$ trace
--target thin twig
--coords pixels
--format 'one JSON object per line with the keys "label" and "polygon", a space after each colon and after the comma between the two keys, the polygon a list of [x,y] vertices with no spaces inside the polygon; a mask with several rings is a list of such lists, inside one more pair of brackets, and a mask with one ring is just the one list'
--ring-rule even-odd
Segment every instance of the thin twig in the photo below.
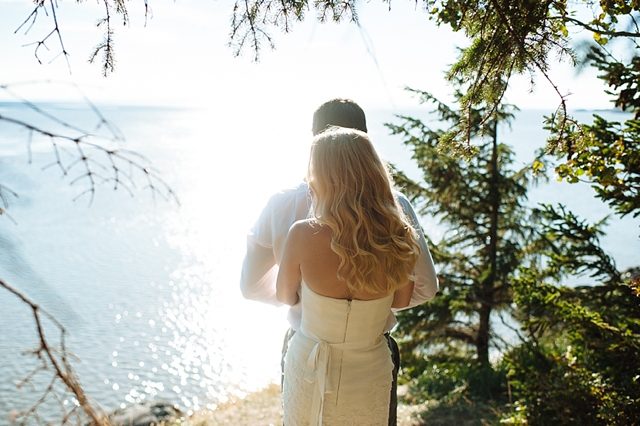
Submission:
{"label": "thin twig", "polygon": [[[64,343],[66,332],[65,327],[50,314],[19,291],[0,279],[0,286],[16,296],[31,309],[36,326],[39,343],[37,349],[27,352],[35,355],[43,363],[21,381],[18,386],[25,383],[31,384],[31,378],[37,373],[43,371],[52,371],[51,381],[35,404],[18,414],[16,418],[22,418],[21,424],[25,425],[31,416],[38,424],[42,424],[37,408],[50,396],[55,400],[60,401],[59,396],[55,388],[59,380],[65,385],[65,389],[73,394],[86,417],[96,426],[109,426],[110,422],[105,414],[99,414],[99,410],[95,405],[86,395],[68,359],[70,355]],[[43,315],[61,331],[60,348],[51,347],[47,339],[42,322]],[[75,408],[67,414],[62,406],[63,416],[61,425],[69,424],[69,419]],[[82,425],[81,418],[77,417],[78,425]]]}
{"label": "thin twig", "polygon": [[[11,95],[36,114],[38,118],[32,121],[0,113],[0,121],[20,127],[28,131],[27,150],[29,162],[32,161],[31,147],[35,136],[42,137],[50,143],[53,160],[41,168],[45,170],[54,167],[59,168],[63,177],[70,176],[72,186],[82,181],[85,186],[73,200],[89,195],[88,203],[92,206],[98,187],[106,183],[113,183],[113,189],[123,187],[132,196],[134,187],[150,190],[155,204],[158,195],[167,200],[173,200],[179,205],[177,197],[168,184],[160,177],[160,173],[150,166],[150,161],[142,155],[130,150],[112,147],[124,143],[124,138],[119,130],[105,118],[96,106],[83,96],[85,101],[97,119],[93,131],[89,131],[64,120],[14,93],[8,85],[1,85],[0,89]],[[62,127],[63,131],[56,131],[43,127],[41,123],[42,119],[50,120],[57,126]],[[0,199],[5,203],[3,213],[8,207],[7,199],[2,192],[0,186]],[[137,186],[136,181],[141,179],[145,180],[145,185]],[[97,132],[104,128],[107,136],[101,136]]]}

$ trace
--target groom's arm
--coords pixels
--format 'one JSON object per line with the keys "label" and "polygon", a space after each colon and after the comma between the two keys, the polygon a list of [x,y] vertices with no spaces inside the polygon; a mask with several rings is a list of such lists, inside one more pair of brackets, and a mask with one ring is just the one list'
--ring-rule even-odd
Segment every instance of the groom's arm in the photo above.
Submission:
{"label": "groom's arm", "polygon": [[253,227],[247,237],[247,250],[243,264],[240,285],[243,296],[248,299],[270,304],[276,306],[283,306],[276,298],[276,280],[285,240],[290,227],[298,220],[305,219],[309,215],[310,202],[307,185],[303,183],[296,187],[283,190],[272,196]]}
{"label": "groom's arm", "polygon": [[413,294],[408,306],[402,309],[412,308],[430,300],[435,296],[439,288],[435,268],[428,245],[423,233],[416,214],[410,203],[404,195],[396,193],[401,206],[406,216],[412,223],[419,236],[418,242],[421,252],[413,272],[415,276],[415,284]]}
{"label": "groom's arm", "polygon": [[242,294],[246,299],[253,300],[277,306],[283,306],[276,298],[276,280],[278,269],[273,249],[272,222],[272,216],[274,212],[275,197],[272,197],[255,224],[247,236],[247,251],[244,259],[240,281],[240,287]]}
{"label": "groom's arm", "polygon": [[275,284],[278,271],[272,248],[262,246],[249,235],[247,243],[247,252],[244,259],[240,283],[241,292],[244,298],[278,306],[283,306],[276,298],[276,289]]}

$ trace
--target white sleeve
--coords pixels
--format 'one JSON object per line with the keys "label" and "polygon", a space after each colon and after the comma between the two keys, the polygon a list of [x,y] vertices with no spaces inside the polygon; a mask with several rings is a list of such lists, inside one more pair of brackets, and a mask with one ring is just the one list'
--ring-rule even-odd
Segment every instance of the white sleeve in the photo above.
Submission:
{"label": "white sleeve", "polygon": [[243,263],[240,284],[241,292],[246,299],[253,300],[277,306],[283,306],[276,298],[276,280],[278,269],[273,251],[272,234],[272,220],[274,197],[272,198],[260,215],[258,220],[247,236],[247,251]]}
{"label": "white sleeve", "polygon": [[410,203],[404,195],[396,193],[399,202],[406,216],[410,220],[418,234],[421,253],[419,257],[414,270],[414,274],[416,278],[413,294],[410,302],[408,306],[401,309],[407,309],[417,306],[434,298],[439,288],[434,264],[429,250],[428,245],[423,233],[416,214]]}

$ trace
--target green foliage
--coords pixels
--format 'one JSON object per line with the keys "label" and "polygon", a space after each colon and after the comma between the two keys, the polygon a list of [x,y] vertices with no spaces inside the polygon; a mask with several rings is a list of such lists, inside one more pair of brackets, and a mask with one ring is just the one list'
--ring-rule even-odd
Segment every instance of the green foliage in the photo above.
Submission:
{"label": "green foliage", "polygon": [[552,135],[555,139],[564,140],[565,146],[559,153],[567,156],[556,169],[559,179],[564,179],[571,183],[586,180],[592,183],[598,197],[611,206],[622,216],[630,214],[637,218],[640,212],[640,56],[634,56],[626,63],[620,62],[601,48],[592,47],[586,59],[601,71],[601,77],[613,91],[607,92],[615,97],[614,102],[616,107],[633,113],[635,117],[623,123],[608,121],[598,115],[594,115],[594,122],[589,125],[573,125],[561,127],[558,120],[550,119]]}
{"label": "green foliage", "polygon": [[[608,284],[598,287],[575,290],[539,284],[535,275],[529,275],[522,279],[517,288],[519,307],[526,309],[529,316],[525,324],[530,333],[529,339],[505,356],[510,368],[509,380],[530,425],[571,425],[575,424],[622,425],[632,424],[640,415],[640,341],[637,298],[631,295],[628,287],[618,284]],[[613,300],[622,301],[622,306],[608,305]],[[631,297],[637,300],[630,310]],[[630,317],[621,316],[622,311]]]}
{"label": "green foliage", "polygon": [[[638,0],[623,0],[601,1],[586,0],[574,2],[563,0],[439,0],[425,0],[426,8],[439,25],[449,25],[455,31],[462,31],[469,38],[469,45],[461,49],[462,53],[458,61],[451,66],[447,75],[450,81],[459,80],[470,85],[468,92],[458,100],[460,110],[467,114],[443,142],[448,143],[470,143],[471,111],[481,105],[488,107],[483,117],[487,119],[499,107],[511,76],[518,74],[529,74],[533,85],[536,75],[541,75],[555,90],[558,95],[559,110],[551,120],[558,133],[551,140],[551,151],[570,155],[574,146],[564,137],[570,133],[567,128],[574,121],[568,116],[565,96],[548,75],[550,58],[555,57],[575,64],[576,57],[570,45],[572,39],[569,30],[574,29],[590,32],[598,45],[605,45],[612,40],[621,39],[636,40],[640,35],[636,19],[640,6]],[[603,77],[611,87],[626,85],[630,87],[621,90],[617,105],[624,109],[629,103],[630,94],[638,84],[637,70],[638,62],[633,60],[635,71],[630,74],[609,58],[599,61],[590,56],[594,65],[604,72]],[[592,19],[585,18],[590,12]],[[639,97],[631,96],[637,102]]]}
{"label": "green foliage", "polygon": [[414,363],[403,358],[403,375],[405,380],[414,377],[408,381],[408,390],[405,400],[409,403],[418,403],[429,400],[428,411],[420,414],[421,420],[430,425],[477,425],[496,424],[501,410],[495,408],[504,405],[507,401],[507,391],[506,366],[502,363],[495,366],[481,366],[472,361],[472,354],[461,347],[459,351],[441,352],[429,357],[428,364],[423,358],[421,363]]}
{"label": "green foliage", "polygon": [[[448,130],[434,130],[421,121],[408,117],[400,117],[402,124],[388,124],[392,133],[401,137],[413,150],[413,156],[423,173],[423,182],[413,182],[401,173],[396,173],[396,181],[419,207],[420,213],[433,215],[449,229],[441,241],[432,246],[432,254],[438,266],[442,286],[438,297],[429,303],[400,313],[397,333],[408,338],[401,342],[404,357],[420,366],[420,359],[447,356],[456,353],[465,353],[465,359],[477,368],[490,369],[489,350],[495,345],[491,322],[492,316],[498,312],[511,310],[512,297],[510,281],[527,254],[524,250],[530,229],[528,225],[528,211],[524,204],[530,169],[512,170],[513,154],[507,146],[497,142],[497,122],[508,120],[511,116],[509,108],[505,107],[494,113],[494,120],[487,123],[482,120],[483,110],[476,110],[471,115],[475,154],[467,161],[462,156],[467,152],[453,149],[441,143]],[[462,115],[424,92],[413,91],[421,96],[422,102],[435,102],[437,115],[444,122],[455,126]],[[464,96],[461,90],[457,96]]]}
{"label": "green foliage", "polygon": [[[612,398],[607,396],[608,389],[599,376],[575,364],[576,357],[569,345],[565,353],[559,353],[559,349],[552,347],[536,347],[529,345],[522,345],[509,354],[512,370],[510,377],[511,384],[521,399],[518,402],[519,414],[524,416],[529,425],[546,425],[605,424],[609,425],[617,423],[598,422],[596,417],[599,409],[611,409]],[[506,415],[509,420],[514,415]],[[511,420],[511,424],[518,424]]]}
{"label": "green foliage", "polygon": [[445,356],[441,353],[430,357],[428,365],[420,370],[414,368],[404,377],[409,378],[412,372],[416,379],[409,381],[409,397],[415,401],[436,400],[447,402],[454,401],[460,395],[464,395],[468,399],[476,401],[496,401],[505,402],[507,380],[506,375],[507,371],[502,364],[495,366],[480,366],[476,363],[471,361],[471,354],[465,354],[464,350],[457,353],[452,352]]}
{"label": "green foliage", "polygon": [[538,237],[530,242],[529,250],[535,253],[538,259],[544,258],[544,278],[559,282],[564,278],[590,272],[592,277],[599,278],[605,280],[620,280],[620,275],[613,260],[600,246],[599,239],[604,233],[601,228],[606,224],[607,218],[592,225],[581,219],[561,205],[557,207],[540,203],[538,208],[534,209],[532,217],[535,221],[536,233]]}
{"label": "green foliage", "polygon": [[[464,30],[472,40],[448,75],[459,88],[455,96],[461,108],[459,113],[425,93],[416,91],[423,102],[435,102],[440,119],[453,125],[446,130],[433,130],[421,121],[408,117],[389,128],[413,148],[416,161],[423,172],[424,182],[414,182],[398,172],[396,182],[422,206],[421,212],[438,217],[451,231],[434,247],[433,257],[441,267],[442,291],[432,303],[401,313],[398,331],[406,337],[401,343],[404,358],[411,367],[405,370],[413,398],[437,400],[430,413],[441,413],[442,409],[464,412],[462,400],[493,398],[504,401],[504,389],[487,379],[473,380],[477,371],[493,371],[500,384],[500,369],[493,370],[482,354],[483,318],[501,310],[511,314],[522,323],[521,343],[507,352],[504,362],[509,371],[509,405],[500,423],[516,425],[634,424],[640,416],[640,312],[638,294],[639,278],[625,282],[612,259],[600,247],[599,240],[605,220],[591,226],[561,206],[542,205],[529,214],[519,201],[526,198],[527,173],[509,171],[509,149],[498,144],[494,130],[501,97],[511,72],[546,72],[544,60],[551,50],[544,51],[544,42],[528,52],[533,43],[521,50],[510,44],[532,33],[523,17],[520,30],[499,27],[509,20],[500,16],[502,2],[432,2],[432,13],[455,30]],[[547,151],[567,159],[556,170],[560,178],[575,181],[589,179],[601,199],[612,205],[620,215],[639,213],[638,103],[640,60],[635,57],[623,64],[601,48],[593,48],[588,58],[616,95],[615,105],[636,115],[622,125],[596,116],[593,125],[580,124],[568,116],[564,103],[547,122],[551,135]],[[638,11],[638,3],[620,2],[584,2],[603,11],[582,27],[591,30],[602,45],[617,37],[630,36],[619,29],[619,15]],[[571,54],[561,42],[568,36],[567,23],[582,25],[560,3],[548,1],[529,5],[554,12],[546,15],[531,14],[540,23],[548,19],[564,23],[550,30],[561,33],[553,50]],[[566,278],[587,280],[586,286],[568,287],[563,285]],[[510,58],[501,62],[502,49],[509,49]],[[532,168],[538,172],[544,168],[538,160]],[[482,142],[482,137],[493,138],[493,143]],[[503,31],[510,32],[506,40],[500,36]],[[498,16],[485,17],[490,9]]]}
{"label": "green foliage", "polygon": [[[539,236],[533,243],[544,260],[529,268],[522,268],[514,284],[514,296],[524,335],[522,343],[504,356],[510,370],[508,376],[517,400],[512,412],[504,416],[504,424],[557,425],[591,424],[596,425],[629,425],[640,417],[640,300],[635,294],[629,282],[624,282],[611,259],[599,246],[600,224],[588,225],[563,209],[544,206],[535,215],[541,229]],[[581,272],[601,282],[597,284],[570,288],[546,282]]]}
{"label": "green foliage", "polygon": [[633,19],[633,13],[640,11],[640,3],[636,0],[607,0],[601,1],[583,0],[583,3],[587,5],[593,12],[593,19],[587,22],[576,19],[573,15],[568,15],[564,16],[564,20],[568,23],[574,24],[592,33],[595,41],[601,45],[606,45],[610,39],[622,37],[637,37],[637,32],[630,32],[623,29],[625,24],[623,17],[629,17]]}
{"label": "green foliage", "polygon": [[430,9],[438,24],[447,24],[455,31],[463,31],[470,41],[469,45],[461,49],[461,55],[458,61],[452,65],[447,75],[449,81],[458,80],[468,84],[468,92],[458,100],[462,118],[442,142],[447,143],[470,143],[471,114],[472,110],[482,105],[487,106],[482,118],[488,119],[500,106],[510,78],[515,74],[530,73],[532,79],[535,72],[541,72],[545,77],[548,70],[547,58],[552,52],[557,55],[573,59],[573,54],[568,45],[568,37],[564,23],[560,17],[566,14],[566,1],[511,0],[445,0],[431,2],[435,7]]}
{"label": "green foliage", "polygon": [[[421,416],[431,424],[438,424],[441,419],[462,424],[498,424],[525,425],[571,425],[578,424],[627,425],[640,418],[640,277],[624,278],[609,255],[599,245],[606,219],[592,225],[560,206],[541,205],[533,210],[524,206],[530,171],[545,167],[538,160],[527,170],[511,171],[511,151],[497,141],[496,122],[483,121],[483,109],[471,114],[474,156],[462,159],[469,152],[441,143],[448,129],[438,130],[415,118],[401,117],[401,124],[387,126],[413,148],[414,158],[423,173],[423,181],[416,183],[400,172],[396,172],[396,181],[413,200],[423,213],[438,218],[449,230],[437,244],[431,244],[433,257],[440,269],[441,293],[430,303],[400,313],[397,331],[402,353],[404,378],[409,386],[409,394],[413,401],[431,401],[428,412]],[[488,318],[497,312],[507,313],[521,324],[519,344],[507,349],[502,361],[497,364],[488,363],[487,346],[496,344],[497,337]],[[442,122],[455,123],[459,114],[427,93],[415,91],[423,102],[434,102]],[[563,284],[567,278],[586,281],[586,285],[570,287]],[[509,114],[502,108],[500,118],[508,119]]]}
{"label": "green foliage", "polygon": [[635,218],[640,212],[640,120],[635,119],[629,120],[623,125],[617,122],[609,122],[596,114],[593,125],[584,125],[583,130],[586,134],[578,151],[558,166],[556,170],[560,179],[565,179],[572,184],[586,178],[592,183],[598,197],[607,202],[622,216],[632,213]]}
{"label": "green foliage", "polygon": [[602,48],[593,46],[590,49],[586,57],[587,62],[597,68],[601,73],[599,77],[612,89],[606,92],[615,97],[614,102],[615,107],[619,108],[624,111],[629,111],[635,114],[635,119],[640,118],[640,94],[638,93],[640,82],[638,78],[640,71],[640,56],[635,55],[625,62],[617,60],[611,53]]}

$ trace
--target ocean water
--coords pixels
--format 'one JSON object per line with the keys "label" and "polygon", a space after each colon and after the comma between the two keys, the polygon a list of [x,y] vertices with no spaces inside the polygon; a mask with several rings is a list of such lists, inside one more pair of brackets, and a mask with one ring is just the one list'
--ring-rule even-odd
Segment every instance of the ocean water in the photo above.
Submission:
{"label": "ocean water", "polygon": [[[285,126],[275,110],[251,116],[251,110],[181,109],[101,105],[100,111],[127,141],[108,141],[109,130],[89,108],[84,104],[48,105],[48,110],[71,123],[108,137],[102,141],[115,148],[132,150],[145,156],[179,200],[153,197],[142,174],[134,174],[135,187],[112,189],[112,183],[101,185],[90,203],[85,180],[75,180],[73,172],[63,175],[50,139],[31,137],[24,129],[0,121],[0,183],[19,195],[15,198],[5,190],[10,218],[0,215],[0,277],[53,315],[68,330],[67,347],[79,358],[73,364],[87,393],[106,410],[149,399],[165,399],[187,412],[215,406],[233,395],[241,395],[279,379],[280,348],[286,327],[286,310],[244,300],[237,289],[246,233],[270,195],[282,187],[296,184],[304,174],[308,152],[310,113],[302,111]],[[0,425],[7,424],[9,413],[30,407],[50,376],[41,372],[32,379],[37,391],[15,385],[37,365],[33,357],[23,353],[38,344],[31,311],[13,295],[0,288]],[[531,189],[530,202],[563,203],[587,220],[594,221],[613,213],[595,199],[588,185],[570,185],[553,181]],[[612,215],[603,243],[621,269],[640,264],[639,220],[631,218],[620,219]],[[540,126],[543,111],[521,111],[512,129],[503,129],[505,142],[515,145],[519,164],[529,162],[546,137]],[[392,111],[369,111],[368,118],[371,136],[383,156],[415,177],[418,172],[411,162],[409,150],[391,137],[381,123],[394,120]],[[0,114],[31,120],[62,131],[74,131],[37,116],[18,104],[0,104]],[[446,229],[433,218],[423,218],[425,231],[436,241]],[[55,418],[58,408],[50,401],[39,411],[44,418]],[[57,146],[63,162],[73,154],[74,145],[66,146]],[[50,324],[45,327],[52,342],[59,337]],[[104,175],[109,171],[107,167],[94,166],[95,172]]]}

